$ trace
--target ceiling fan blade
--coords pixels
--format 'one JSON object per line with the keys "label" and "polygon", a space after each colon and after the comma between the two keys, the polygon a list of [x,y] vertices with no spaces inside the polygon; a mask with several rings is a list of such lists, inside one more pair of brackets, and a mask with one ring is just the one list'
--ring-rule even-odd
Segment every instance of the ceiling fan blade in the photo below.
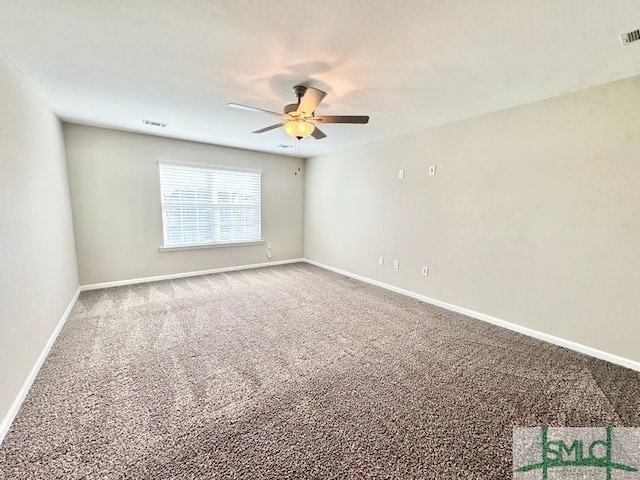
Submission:
{"label": "ceiling fan blade", "polygon": [[296,113],[300,115],[305,115],[309,116],[312,115],[318,105],[326,95],[326,92],[320,90],[312,87],[307,87],[306,91],[301,99]]}
{"label": "ceiling fan blade", "polygon": [[284,125],[284,123],[278,123],[280,124],[275,124],[252,132],[252,133],[257,134],[272,130],[280,127]]}
{"label": "ceiling fan blade", "polygon": [[316,126],[311,134],[316,140],[318,140],[322,139],[326,137],[326,136],[327,135],[318,128]]}
{"label": "ceiling fan blade", "polygon": [[367,124],[369,120],[369,116],[320,116],[307,119],[308,122],[326,123],[336,123],[359,124]]}
{"label": "ceiling fan blade", "polygon": [[289,119],[291,115],[283,114],[267,110],[249,106],[233,103],[228,103],[227,106],[229,107],[247,111],[255,112],[264,113],[277,116],[283,118]]}

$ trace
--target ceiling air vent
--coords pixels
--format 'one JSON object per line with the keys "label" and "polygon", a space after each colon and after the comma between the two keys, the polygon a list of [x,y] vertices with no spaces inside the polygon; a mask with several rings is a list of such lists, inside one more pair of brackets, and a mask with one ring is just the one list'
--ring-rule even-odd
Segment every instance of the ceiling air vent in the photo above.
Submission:
{"label": "ceiling air vent", "polygon": [[167,123],[158,122],[144,119],[142,122],[144,123],[142,124],[153,126],[164,128],[167,126]]}
{"label": "ceiling air vent", "polygon": [[279,144],[278,146],[277,144],[277,148],[281,148],[285,149],[294,148],[294,146],[292,145]]}
{"label": "ceiling air vent", "polygon": [[639,29],[626,33],[620,34],[620,39],[623,46],[636,41],[640,40],[640,29]]}

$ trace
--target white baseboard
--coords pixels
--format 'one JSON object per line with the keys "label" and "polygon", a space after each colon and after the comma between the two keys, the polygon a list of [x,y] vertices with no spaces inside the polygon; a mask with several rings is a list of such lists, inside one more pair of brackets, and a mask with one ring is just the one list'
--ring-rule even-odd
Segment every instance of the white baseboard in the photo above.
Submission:
{"label": "white baseboard", "polygon": [[144,283],[182,278],[212,274],[250,269],[260,268],[279,265],[304,262],[303,258],[292,259],[245,265],[227,267],[205,270],[180,273],[123,280],[83,285],[80,286],[80,290],[83,291]]}
{"label": "white baseboard", "polygon": [[305,262],[382,288],[414,298],[451,311],[455,312],[523,334],[534,338],[603,360],[640,372],[640,362],[629,359],[584,345],[573,341],[558,337],[510,322],[485,314],[435,299],[388,284],[330,266],[308,259],[304,259]]}
{"label": "white baseboard", "polygon": [[32,368],[6,414],[0,422],[0,444],[1,444],[27,395],[39,371],[47,357],[55,341],[65,324],[80,294],[80,288],[78,288],[51,334],[48,340],[34,364]]}

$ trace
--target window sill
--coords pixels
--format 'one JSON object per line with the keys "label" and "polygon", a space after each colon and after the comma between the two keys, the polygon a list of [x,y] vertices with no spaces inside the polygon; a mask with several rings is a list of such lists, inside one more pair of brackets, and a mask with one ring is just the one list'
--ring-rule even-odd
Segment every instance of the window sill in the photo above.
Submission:
{"label": "window sill", "polygon": [[211,243],[197,244],[177,246],[163,246],[159,247],[159,251],[170,251],[187,250],[209,248],[231,247],[236,246],[243,246],[260,245],[266,242],[263,240],[257,240],[259,241],[237,242],[231,242]]}

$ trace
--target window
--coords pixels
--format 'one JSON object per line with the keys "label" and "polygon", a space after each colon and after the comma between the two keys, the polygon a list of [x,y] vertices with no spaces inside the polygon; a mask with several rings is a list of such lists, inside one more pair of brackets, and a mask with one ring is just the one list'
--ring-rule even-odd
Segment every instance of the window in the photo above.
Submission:
{"label": "window", "polygon": [[180,247],[257,242],[261,240],[261,173],[257,172],[228,170],[201,166],[194,166],[160,162],[160,172],[164,241],[164,247]]}

